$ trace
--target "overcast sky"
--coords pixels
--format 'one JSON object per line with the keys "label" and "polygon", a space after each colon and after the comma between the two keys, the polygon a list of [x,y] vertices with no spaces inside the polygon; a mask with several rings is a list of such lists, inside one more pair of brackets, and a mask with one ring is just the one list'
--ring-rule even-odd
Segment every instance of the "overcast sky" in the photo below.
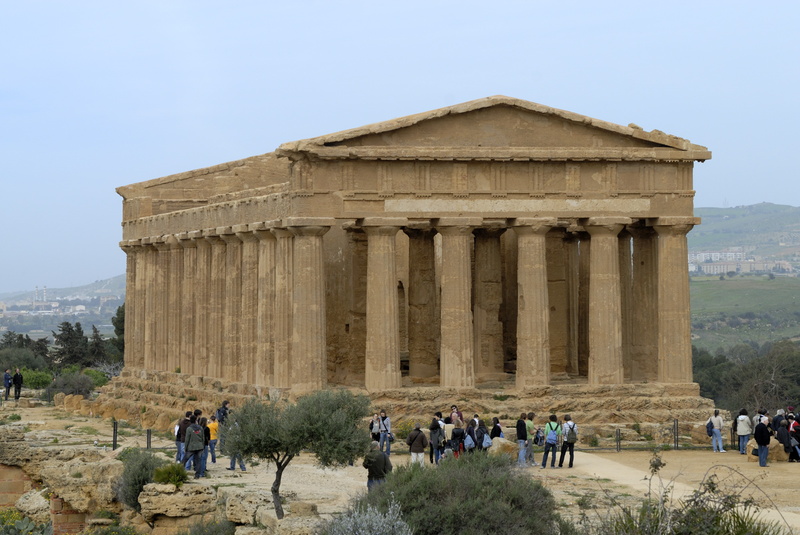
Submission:
{"label": "overcast sky", "polygon": [[800,205],[794,133],[798,125],[799,5],[788,1],[775,10],[754,2],[449,2],[443,1],[363,2],[165,1],[111,2],[0,2],[0,226],[0,292],[79,285],[125,273],[124,254],[119,250],[121,207],[118,186],[269,152],[283,142],[302,139],[497,94],[519,98],[625,125],[630,123],[684,137],[713,151],[713,160],[695,166],[696,207],[731,206],[764,202]]}

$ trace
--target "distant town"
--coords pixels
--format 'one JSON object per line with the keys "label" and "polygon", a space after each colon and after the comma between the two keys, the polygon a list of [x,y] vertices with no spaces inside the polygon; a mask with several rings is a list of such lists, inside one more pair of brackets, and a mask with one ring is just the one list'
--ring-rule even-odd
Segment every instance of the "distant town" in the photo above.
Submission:
{"label": "distant town", "polygon": [[688,255],[689,268],[690,274],[722,275],[730,273],[743,274],[771,274],[786,276],[797,276],[797,272],[791,261],[753,255],[754,248],[748,248],[750,252],[744,247],[731,247],[717,250],[690,251]]}

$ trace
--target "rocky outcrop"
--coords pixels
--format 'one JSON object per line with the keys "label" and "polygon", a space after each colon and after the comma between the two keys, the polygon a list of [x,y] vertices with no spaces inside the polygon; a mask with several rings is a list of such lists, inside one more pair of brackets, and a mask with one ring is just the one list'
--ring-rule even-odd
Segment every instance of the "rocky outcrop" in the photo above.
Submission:
{"label": "rocky outcrop", "polygon": [[39,490],[31,490],[18,499],[14,507],[19,510],[23,515],[29,517],[37,523],[45,523],[50,521],[50,501],[43,496],[43,491]]}
{"label": "rocky outcrop", "polygon": [[215,490],[205,485],[189,483],[182,485],[180,489],[172,484],[162,484],[152,483],[145,486],[139,497],[139,503],[141,507],[141,513],[147,522],[151,522],[158,516],[177,518],[198,516],[214,512],[217,508],[217,498]]}

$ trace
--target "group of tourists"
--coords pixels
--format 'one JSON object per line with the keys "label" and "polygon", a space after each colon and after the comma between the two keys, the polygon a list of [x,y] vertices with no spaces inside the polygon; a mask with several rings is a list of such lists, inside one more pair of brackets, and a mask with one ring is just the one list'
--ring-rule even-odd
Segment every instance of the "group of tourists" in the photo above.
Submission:
{"label": "group of tourists", "polygon": [[[225,400],[210,418],[203,417],[200,409],[185,412],[185,417],[176,424],[174,429],[176,448],[176,462],[184,464],[186,470],[194,469],[195,479],[208,477],[206,473],[207,461],[210,454],[212,464],[216,464],[217,454],[217,445],[219,441],[219,427],[224,424],[230,412],[229,401]],[[231,461],[228,470],[234,471],[237,460],[242,471],[247,471],[241,454],[230,454]]]}
{"label": "group of tourists", "polygon": [[800,420],[800,415],[796,415],[794,407],[790,406],[785,409],[778,409],[774,417],[770,417],[768,409],[760,408],[751,420],[746,409],[741,409],[733,423],[733,427],[739,439],[739,454],[747,454],[746,447],[749,441],[751,433],[758,446],[759,465],[763,467],[767,466],[767,459],[770,443],[773,435],[782,446],[784,450],[789,456],[789,462],[800,462]]}
{"label": "group of tourists", "polygon": [[[430,464],[437,465],[443,458],[457,458],[461,455],[484,451],[493,446],[493,438],[505,438],[505,432],[497,417],[492,418],[490,427],[476,414],[466,420],[457,405],[452,405],[446,417],[439,411],[435,412],[428,427],[428,435],[422,429],[421,424],[416,423],[406,439],[411,455],[411,464],[424,465],[424,453],[428,449]],[[543,429],[534,425],[535,413],[522,414],[516,425],[516,435],[519,448],[518,465],[522,467],[538,465],[534,459],[534,446],[544,446],[544,455],[541,467],[545,469],[548,457],[552,451],[551,466],[555,468],[557,446],[563,441],[558,469],[563,466],[565,455],[569,453],[569,468],[573,467],[575,442],[577,442],[577,426],[568,413],[560,422],[556,415],[551,415]],[[395,441],[390,419],[384,410],[379,410],[370,421],[369,428],[373,440],[370,451],[365,457],[363,465],[368,471],[368,490],[380,484],[392,469],[390,458],[391,444]]]}
{"label": "group of tourists", "polygon": [[[541,470],[546,468],[549,455],[551,468],[562,468],[567,453],[569,453],[568,467],[572,469],[574,461],[574,446],[578,438],[578,430],[577,425],[572,419],[570,414],[563,415],[563,421],[559,421],[557,415],[551,413],[543,428],[536,425],[534,421],[536,414],[532,412],[522,413],[516,424],[516,435],[518,447],[518,463],[519,467],[536,466],[534,452],[534,446],[544,446],[544,451],[541,466]],[[556,456],[559,444],[561,444],[560,459],[556,467]]]}
{"label": "group of tourists", "polygon": [[11,386],[14,386],[14,397],[15,401],[19,401],[21,393],[21,389],[23,384],[23,377],[18,367],[12,377],[10,369],[6,369],[4,375],[5,401],[9,400]]}

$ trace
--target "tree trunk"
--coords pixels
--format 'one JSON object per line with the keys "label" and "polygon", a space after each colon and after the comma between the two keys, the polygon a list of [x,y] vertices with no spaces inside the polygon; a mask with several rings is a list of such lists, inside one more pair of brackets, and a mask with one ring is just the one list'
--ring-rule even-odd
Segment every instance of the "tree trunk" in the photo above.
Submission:
{"label": "tree trunk", "polygon": [[282,473],[286,466],[285,464],[276,463],[276,476],[271,488],[272,498],[277,519],[281,520],[284,516],[284,513],[279,492],[281,483]]}

